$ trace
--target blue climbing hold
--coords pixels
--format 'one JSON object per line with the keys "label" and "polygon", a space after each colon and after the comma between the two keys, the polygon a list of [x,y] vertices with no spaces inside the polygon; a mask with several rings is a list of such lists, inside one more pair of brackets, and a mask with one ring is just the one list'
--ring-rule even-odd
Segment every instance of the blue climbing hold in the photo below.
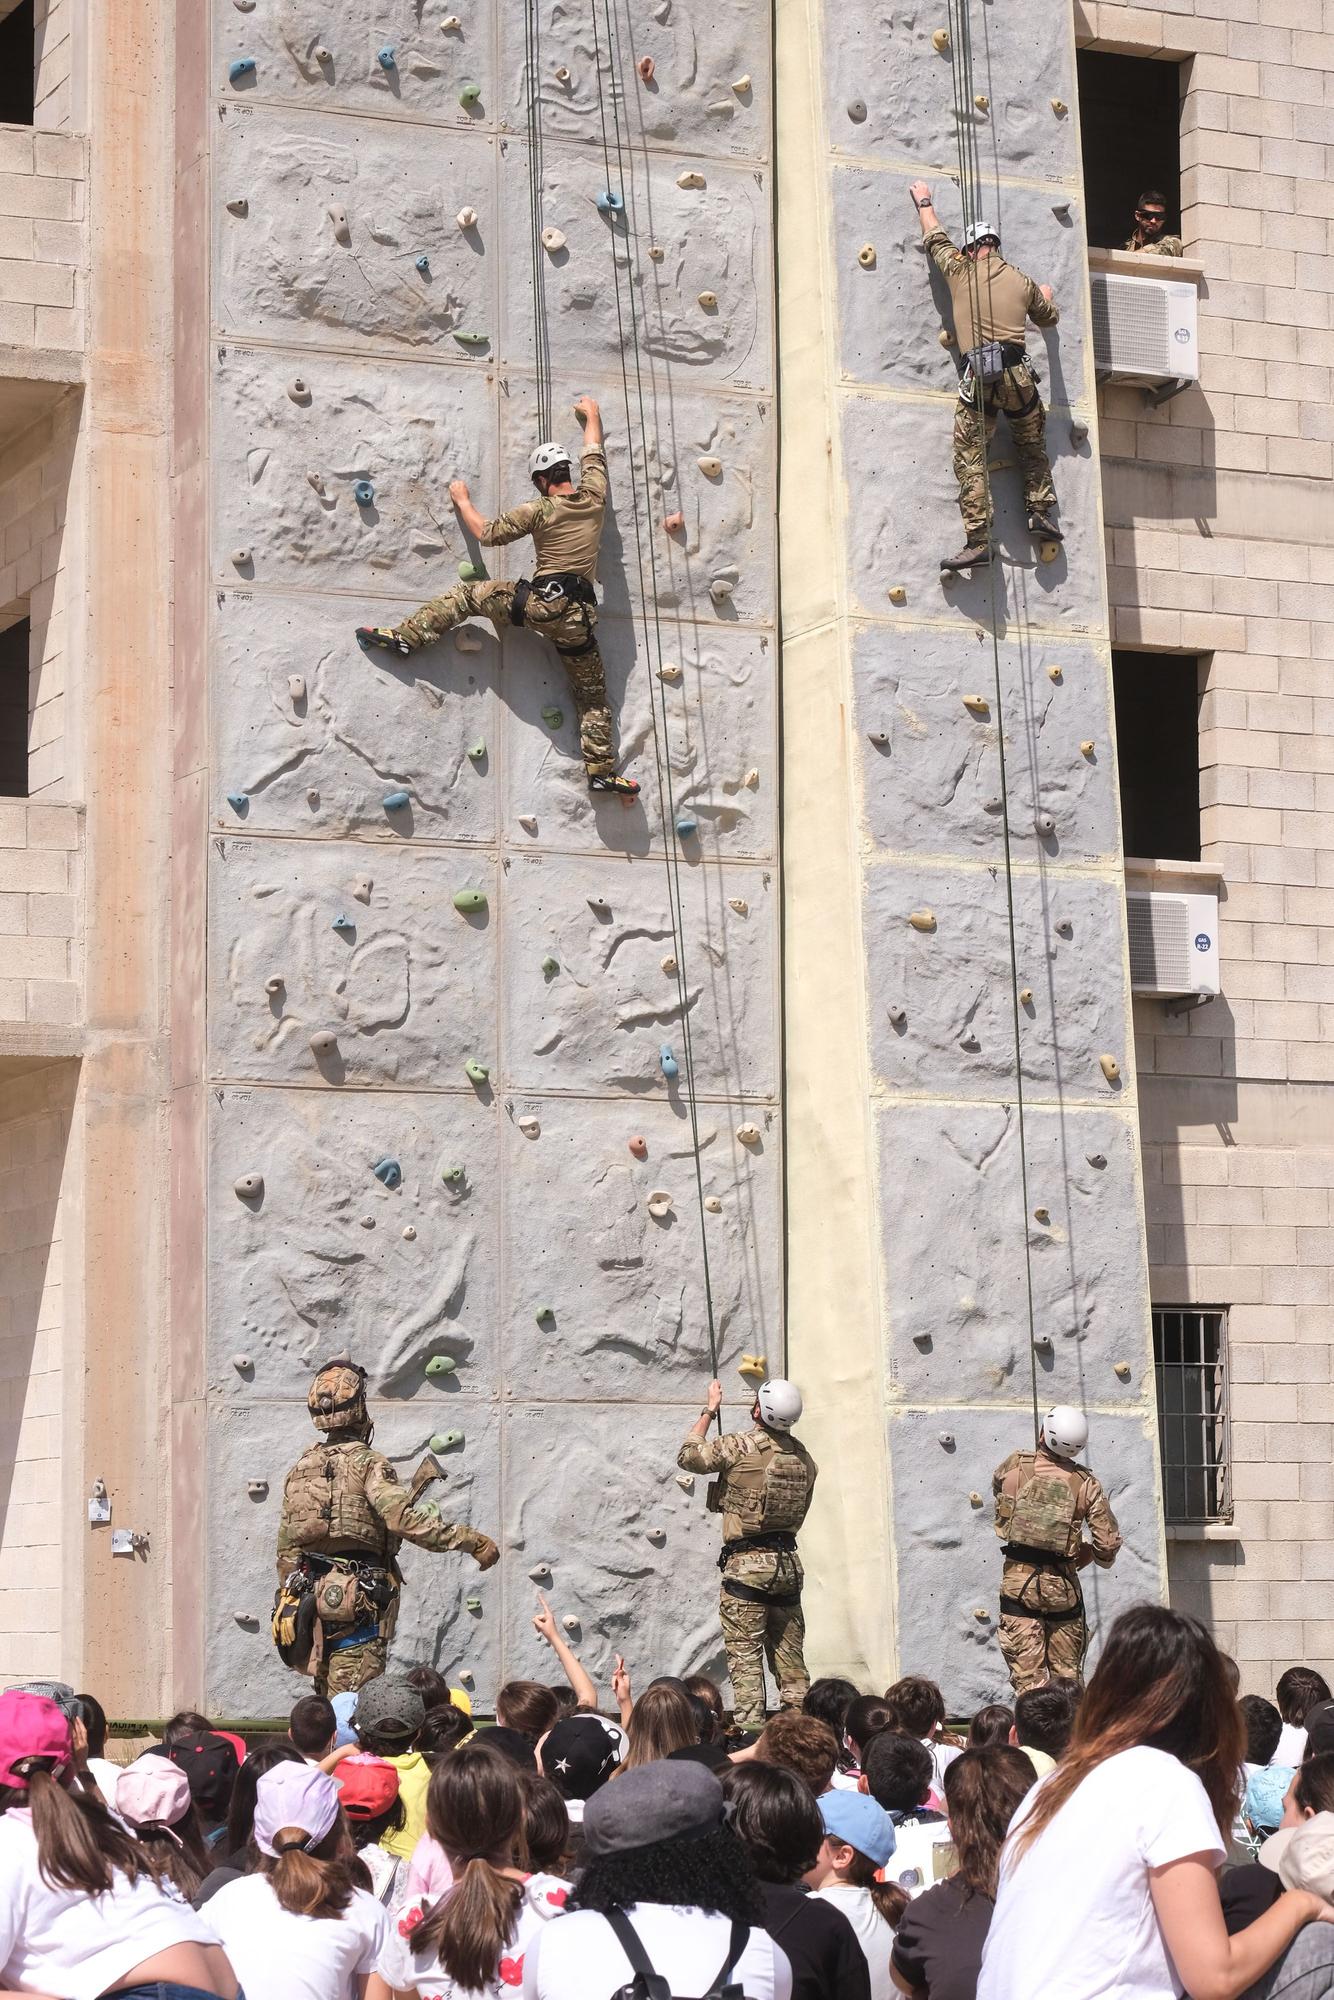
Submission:
{"label": "blue climbing hold", "polygon": [[386,795],[382,801],[384,809],[391,812],[405,809],[411,804],[409,792],[403,790],[395,790]]}
{"label": "blue climbing hold", "polygon": [[624,202],[621,196],[609,190],[598,193],[596,200],[596,205],[599,212],[603,214],[617,214],[622,212],[624,208]]}
{"label": "blue climbing hold", "polygon": [[393,46],[387,45],[378,51],[377,59],[382,69],[389,71],[396,67],[396,53]]}
{"label": "blue climbing hold", "polygon": [[693,818],[684,815],[676,821],[676,832],[679,838],[686,839],[694,837],[698,832],[698,822]]}
{"label": "blue climbing hold", "polygon": [[354,496],[358,505],[365,507],[371,505],[374,499],[375,491],[372,481],[365,479],[359,479],[354,486]]}
{"label": "blue climbing hold", "polygon": [[415,268],[424,275],[429,275],[430,269],[429,256],[425,253],[421,253],[414,260]]}
{"label": "blue climbing hold", "polygon": [[243,57],[230,61],[228,73],[230,82],[234,84],[246,77],[254,74],[256,70],[255,58]]}
{"label": "blue climbing hold", "polygon": [[675,1080],[679,1075],[679,1066],[669,1045],[663,1044],[660,1050],[660,1062],[662,1073],[668,1080]]}
{"label": "blue climbing hold", "polygon": [[349,932],[355,929],[355,923],[345,914],[340,913],[332,922],[332,928],[340,932]]}
{"label": "blue climbing hold", "polygon": [[402,1182],[402,1170],[398,1160],[389,1155],[376,1162],[372,1169],[374,1176],[390,1189],[396,1189]]}
{"label": "blue climbing hold", "polygon": [[228,792],[227,801],[234,811],[241,814],[248,808],[248,795],[243,792]]}

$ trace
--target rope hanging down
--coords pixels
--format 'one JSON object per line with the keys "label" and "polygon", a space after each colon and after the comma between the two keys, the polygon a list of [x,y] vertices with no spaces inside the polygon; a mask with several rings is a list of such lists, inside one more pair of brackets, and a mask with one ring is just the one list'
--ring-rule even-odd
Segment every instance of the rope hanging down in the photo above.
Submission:
{"label": "rope hanging down", "polygon": [[[1012,852],[999,637],[998,564],[989,567],[990,616],[1010,968],[1011,1000],[1031,1393],[1035,1443],[1039,1441],[1040,1422],[1033,1278],[1030,1237],[1025,1105]],[[978,190],[981,175],[974,110],[974,86],[969,0],[948,0],[954,106],[964,232],[981,220]],[[988,522],[994,521],[983,386],[976,381],[985,513]],[[981,326],[981,287],[978,258],[970,259],[970,294],[975,330]]]}
{"label": "rope hanging down", "polygon": [[[617,256],[617,218],[614,212],[608,217],[632,496],[639,603],[648,678],[659,806],[664,838],[664,864],[673,937],[685,1088],[692,1142],[711,1371],[718,1376],[718,1349],[710,1270],[690,1016],[681,877],[681,857],[668,757],[663,747],[670,741],[665,686],[657,670],[663,663],[662,631],[658,606],[656,553],[651,530],[651,500],[646,459],[648,432],[643,365],[634,295],[635,267],[627,260],[628,309],[622,298],[621,263]],[[622,65],[619,30],[608,0],[591,0],[601,148],[608,189],[621,195],[627,249],[633,246],[631,175],[627,168],[628,144],[621,131]],[[603,34],[612,102],[612,136],[609,140],[603,81]],[[642,496],[640,467],[633,441],[636,431],[643,447]],[[629,356],[633,358],[634,398],[632,403]]]}
{"label": "rope hanging down", "polygon": [[545,289],[545,270],[542,245],[542,190],[544,174],[540,88],[540,0],[525,0],[524,30],[527,101],[527,153],[529,186],[531,271],[535,337],[535,365],[537,433],[540,440],[550,438],[552,428],[552,395],[550,348]]}

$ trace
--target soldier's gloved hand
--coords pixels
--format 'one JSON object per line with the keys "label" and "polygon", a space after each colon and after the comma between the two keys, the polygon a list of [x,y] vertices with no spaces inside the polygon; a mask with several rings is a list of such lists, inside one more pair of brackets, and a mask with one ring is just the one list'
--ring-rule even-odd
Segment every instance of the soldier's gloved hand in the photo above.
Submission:
{"label": "soldier's gloved hand", "polygon": [[474,1536],[470,1550],[479,1568],[485,1571],[494,1566],[499,1561],[500,1551],[496,1542],[478,1531]]}

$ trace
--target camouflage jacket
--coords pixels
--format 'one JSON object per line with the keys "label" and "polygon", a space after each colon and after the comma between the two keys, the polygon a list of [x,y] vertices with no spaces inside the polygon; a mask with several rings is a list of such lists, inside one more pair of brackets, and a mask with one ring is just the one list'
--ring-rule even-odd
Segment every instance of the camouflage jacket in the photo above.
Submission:
{"label": "camouflage jacket", "polygon": [[1165,235],[1152,243],[1137,243],[1133,235],[1122,246],[1124,250],[1146,255],[1152,255],[1170,258],[1181,258],[1184,254],[1182,237],[1173,235]]}
{"label": "camouflage jacket", "polygon": [[574,573],[594,582],[609,488],[605,456],[601,448],[589,446],[582,451],[579,487],[571,494],[552,494],[529,500],[487,522],[478,539],[483,546],[498,546],[531,536],[536,554],[535,577],[557,573]]}
{"label": "camouflage jacket", "polygon": [[[1012,1453],[993,1473],[993,1495],[996,1503],[995,1532],[1004,1541],[1010,1540],[1026,1483],[1037,1477],[1055,1486],[1058,1482],[1069,1488],[1068,1534],[1064,1550],[1050,1550],[1053,1562],[1075,1558],[1083,1544],[1083,1532],[1087,1525],[1092,1559],[1101,1568],[1110,1568],[1123,1544],[1117,1521],[1098,1481],[1086,1467],[1054,1457],[1041,1447],[1036,1451]],[[1014,1532],[1015,1543],[1024,1546],[1023,1534]]]}
{"label": "camouflage jacket", "polygon": [[802,1524],[809,1509],[818,1468],[804,1446],[789,1433],[772,1431],[758,1424],[749,1432],[727,1434],[711,1440],[688,1435],[677,1456],[680,1469],[697,1474],[720,1473],[716,1510],[723,1515],[723,1535],[725,1542],[764,1532],[795,1532]]}
{"label": "camouflage jacket", "polygon": [[360,1439],[333,1439],[312,1445],[290,1470],[285,1481],[277,1551],[278,1577],[285,1577],[303,1551],[328,1556],[350,1553],[392,1567],[403,1540],[434,1551],[471,1550],[477,1535],[469,1526],[443,1521],[434,1502],[412,1502],[388,1459]]}

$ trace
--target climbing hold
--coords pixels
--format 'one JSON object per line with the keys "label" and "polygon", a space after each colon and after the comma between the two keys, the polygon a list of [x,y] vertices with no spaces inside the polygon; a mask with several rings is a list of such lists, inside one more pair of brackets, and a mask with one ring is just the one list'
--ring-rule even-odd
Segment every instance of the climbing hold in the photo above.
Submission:
{"label": "climbing hold", "polygon": [[456,214],[456,225],[461,232],[466,232],[475,228],[478,222],[478,216],[476,210],[470,207],[465,207]]}
{"label": "climbing hold", "polygon": [[458,32],[461,28],[462,24],[460,16],[450,14],[443,17],[440,23],[440,32],[445,33],[451,33]]}
{"label": "climbing hold", "polygon": [[1050,1210],[1045,1206],[1040,1205],[1034,1208],[1033,1213],[1034,1219],[1041,1224],[1048,1224],[1050,1221]]}
{"label": "climbing hold", "polygon": [[1035,824],[1037,831],[1044,836],[1050,836],[1055,830],[1055,819],[1049,814],[1043,813],[1036,817]]}
{"label": "climbing hold", "polygon": [[243,792],[229,792],[226,800],[235,812],[240,813],[248,807],[248,795]]}
{"label": "climbing hold", "polygon": [[265,991],[271,995],[276,995],[285,990],[285,981],[282,975],[272,975],[265,981]]}
{"label": "climbing hold", "polygon": [[989,713],[989,703],[985,695],[978,693],[962,696],[963,705],[973,713],[979,715],[985,715]]}
{"label": "climbing hold", "polygon": [[326,45],[316,45],[311,52],[312,58],[321,65],[329,63],[333,60],[333,53]]}
{"label": "climbing hold", "polygon": [[655,61],[651,55],[647,55],[637,60],[636,69],[641,80],[646,84],[653,82],[655,70]]}
{"label": "climbing hold", "polygon": [[554,227],[546,227],[541,232],[541,241],[544,248],[553,255],[565,248],[567,239],[562,231]]}
{"label": "climbing hold", "polygon": [[880,730],[868,732],[868,740],[880,747],[888,746],[890,739],[888,732]]}
{"label": "climbing hold", "polygon": [[465,1169],[459,1165],[454,1165],[442,1169],[441,1178],[444,1183],[454,1185],[462,1183],[465,1178]]}
{"label": "climbing hold", "polygon": [[245,546],[234,549],[231,553],[231,560],[236,567],[244,567],[252,562],[252,550]]}
{"label": "climbing hold", "polygon": [[845,108],[850,121],[859,123],[865,121],[867,114],[867,106],[863,100],[850,100]]}
{"label": "climbing hold", "polygon": [[373,1230],[376,1226],[376,1219],[373,1215],[367,1214],[360,1217],[360,1223],[363,1228],[369,1230]]}
{"label": "climbing hold", "polygon": [[552,730],[557,730],[563,725],[564,719],[563,711],[559,708],[554,706],[547,706],[542,709],[541,714],[542,721]]}
{"label": "climbing hold", "polygon": [[519,1118],[516,1122],[521,1133],[530,1139],[534,1139],[540,1135],[540,1121],[536,1116],[526,1115]]}
{"label": "climbing hold", "polygon": [[660,962],[661,970],[668,975],[674,975],[678,969],[678,961],[675,956],[670,954],[663,957]]}
{"label": "climbing hold", "polygon": [[973,1616],[976,1621],[983,1623],[990,1622],[991,1614],[989,1610],[985,1607],[974,1607]]}
{"label": "climbing hold", "polygon": [[721,604],[730,600],[734,594],[735,584],[733,580],[723,577],[712,579],[709,586],[709,594],[712,601],[716,604]]}
{"label": "climbing hold", "polygon": [[936,928],[936,918],[934,912],[928,908],[920,908],[909,913],[908,920],[911,926],[915,929],[922,932],[933,932]]}
{"label": "climbing hold", "polygon": [[254,75],[256,71],[256,63],[254,58],[243,57],[232,60],[228,70],[229,81],[233,84],[237,84],[243,78]]}
{"label": "climbing hold", "polygon": [[983,809],[991,814],[1002,811],[1003,801],[1000,796],[994,795],[983,801]]}
{"label": "climbing hold", "polygon": [[718,478],[722,472],[722,462],[719,457],[711,455],[705,455],[698,458],[697,463],[699,471],[706,477],[712,479]]}
{"label": "climbing hold", "polygon": [[351,891],[352,896],[365,904],[369,903],[373,886],[372,878],[368,876],[362,876],[355,879]]}
{"label": "climbing hold", "polygon": [[1114,1371],[1121,1380],[1129,1379],[1131,1372],[1130,1364],[1124,1360],[1118,1360],[1113,1363]]}
{"label": "climbing hold", "polygon": [[353,920],[343,913],[341,913],[332,920],[331,927],[338,931],[352,931],[356,928]]}
{"label": "climbing hold", "polygon": [[253,1365],[252,1358],[246,1353],[235,1353],[230,1357],[233,1368],[239,1373],[243,1373],[251,1369]]}
{"label": "climbing hold", "polygon": [[635,1135],[628,1142],[629,1149],[633,1156],[642,1159],[646,1157],[648,1151],[647,1142],[641,1135]]}
{"label": "climbing hold", "polygon": [[345,209],[338,204],[329,205],[327,212],[332,225],[336,240],[345,245],[350,244],[350,225]]}
{"label": "climbing hold", "polygon": [[480,1613],[482,1609],[482,1600],[476,1596],[470,1596],[465,1599],[465,1608],[471,1613]]}
{"label": "climbing hold", "polygon": [[858,254],[859,264],[866,269],[874,268],[876,263],[876,251],[873,244],[868,243],[863,245]]}
{"label": "climbing hold", "polygon": [[574,1614],[565,1614],[562,1618],[562,1623],[565,1629],[572,1633],[577,1632],[580,1627],[580,1619]]}
{"label": "climbing hold", "polygon": [[550,1305],[541,1305],[536,1309],[535,1317],[538,1324],[545,1325],[554,1322],[555,1315],[554,1310]]}
{"label": "climbing hold", "polygon": [[225,206],[229,212],[238,217],[244,217],[248,212],[248,200],[244,197],[235,197],[226,201]]}
{"label": "climbing hold", "polygon": [[646,1205],[651,1216],[657,1219],[663,1219],[672,1211],[673,1199],[669,1192],[662,1190],[653,1190],[648,1196]]}
{"label": "climbing hold", "polygon": [[530,814],[520,814],[517,819],[519,824],[529,835],[535,835],[538,829],[537,816]]}
{"label": "climbing hold", "polygon": [[981,1045],[976,1033],[969,1028],[959,1038],[959,1046],[969,1052],[977,1052]]}
{"label": "climbing hold", "polygon": [[461,581],[468,582],[480,580],[482,573],[480,569],[471,559],[465,558],[457,565],[457,573]]}
{"label": "climbing hold", "polygon": [[479,101],[481,93],[480,86],[473,82],[465,82],[458,93],[458,103],[462,108],[469,109]]}
{"label": "climbing hold", "polygon": [[391,1156],[387,1156],[376,1162],[372,1169],[374,1176],[389,1190],[397,1189],[402,1183],[402,1170],[399,1161]]}
{"label": "climbing hold", "polygon": [[476,1086],[487,1083],[490,1077],[490,1068],[470,1058],[465,1064],[465,1072],[468,1077]]}
{"label": "climbing hold", "polygon": [[1021,1005],[1027,1006],[1031,1005],[1033,1000],[1033,994],[1031,988],[1026,987],[1019,990],[1018,998]]}
{"label": "climbing hold", "polygon": [[902,1026],[906,1020],[906,1010],[901,1004],[893,1004],[887,1007],[887,1016],[893,1026]]}
{"label": "climbing hold", "polygon": [[384,809],[391,812],[402,810],[410,806],[410,794],[404,790],[395,790],[385,795],[382,801]]}
{"label": "climbing hold", "polygon": [[744,916],[748,914],[749,906],[745,898],[731,898],[728,906],[736,913]]}
{"label": "climbing hold", "polygon": [[421,253],[414,260],[415,267],[422,275],[429,275],[430,271],[429,256],[425,253]]}
{"label": "climbing hold", "polygon": [[950,47],[950,36],[947,28],[939,28],[932,33],[932,46],[938,52],[943,52]]}
{"label": "climbing hold", "polygon": [[686,815],[677,819],[675,829],[678,837],[684,840],[695,837],[698,832],[698,822],[693,818]]}
{"label": "climbing hold", "polygon": [[254,1499],[261,1499],[267,1496],[269,1489],[269,1482],[263,1478],[253,1478],[246,1481],[248,1496]]}
{"label": "climbing hold", "polygon": [[287,386],[287,393],[290,399],[296,402],[308,401],[310,397],[309,387],[304,378],[297,377],[292,379]]}
{"label": "climbing hold", "polygon": [[664,663],[658,670],[658,677],[665,682],[674,683],[680,681],[682,677],[682,670],[679,665],[672,663]]}
{"label": "climbing hold", "polygon": [[736,95],[741,96],[748,94],[752,88],[752,77],[748,74],[744,74],[732,80],[731,89]]}
{"label": "climbing hold", "polygon": [[1054,98],[1050,100],[1051,109],[1058,118],[1063,118],[1067,113],[1068,107],[1064,101],[1058,98]]}
{"label": "climbing hold", "polygon": [[[464,1443],[464,1434],[461,1430],[454,1429],[432,1435],[429,1441],[429,1448],[435,1452],[445,1451]],[[468,1677],[461,1674],[460,1679]]]}
{"label": "climbing hold", "polygon": [[309,1045],[312,1051],[317,1057],[326,1055],[335,1051],[337,1046],[337,1038],[334,1031],[326,1030],[318,1030],[309,1037]]}
{"label": "climbing hold", "polygon": [[1068,219],[1071,205],[1068,199],[1062,199],[1052,204],[1052,213],[1059,218]]}
{"label": "climbing hold", "polygon": [[289,698],[295,703],[304,700],[307,692],[304,677],[297,675],[288,676],[288,686]]}
{"label": "climbing hold", "polygon": [[463,1668],[459,1668],[459,1677],[460,1683],[466,1687],[474,1686],[475,1676],[471,1669]]}
{"label": "climbing hold", "polygon": [[1048,667],[1047,671],[1049,679],[1055,683],[1060,683],[1063,678],[1063,668],[1057,664],[1053,664]]}
{"label": "climbing hold", "polygon": [[1080,742],[1080,750],[1082,755],[1087,758],[1092,758],[1095,752],[1095,742],[1091,739],[1086,739]]}
{"label": "climbing hold", "polygon": [[747,1379],[762,1380],[768,1375],[767,1358],[762,1354],[743,1354],[737,1372]]}
{"label": "climbing hold", "polygon": [[759,1126],[751,1122],[741,1124],[736,1129],[736,1139],[745,1146],[754,1146],[759,1144],[762,1136]]}
{"label": "climbing hold", "polygon": [[955,1442],[955,1438],[953,1433],[947,1431],[943,1431],[938,1434],[938,1441],[943,1448],[948,1449],[953,1449]]}
{"label": "climbing hold", "polygon": [[392,71],[396,66],[396,52],[393,46],[386,45],[377,52],[377,59],[382,69],[386,71]]}
{"label": "climbing hold", "polygon": [[1089,434],[1088,424],[1076,421],[1071,423],[1069,433],[1072,443],[1079,444],[1086,440]]}
{"label": "climbing hold", "polygon": [[977,109],[985,113],[989,108],[989,97],[983,93],[977,93],[974,98],[974,104]]}
{"label": "climbing hold", "polygon": [[1054,1344],[1050,1336],[1040,1335],[1035,1337],[1032,1343],[1033,1349],[1045,1352],[1052,1352]]}
{"label": "climbing hold", "polygon": [[657,262],[663,261],[665,253],[662,247],[657,245],[650,245],[648,252],[650,260]]}
{"label": "climbing hold", "polygon": [[560,66],[554,72],[555,80],[562,85],[568,85],[571,79],[571,72],[567,66]]}
{"label": "climbing hold", "polygon": [[698,304],[706,311],[716,310],[718,303],[717,294],[711,291],[702,291],[698,296]]}
{"label": "climbing hold", "polygon": [[703,189],[706,185],[705,175],[693,170],[689,170],[677,176],[677,186],[684,190],[692,190]]}
{"label": "climbing hold", "polygon": [[662,1045],[660,1052],[660,1065],[662,1073],[669,1081],[676,1079],[679,1075],[679,1066],[669,1045]]}
{"label": "climbing hold", "polygon": [[434,1379],[457,1373],[457,1360],[450,1354],[435,1354],[424,1365],[424,1372],[428,1378]]}
{"label": "climbing hold", "polygon": [[487,754],[487,747],[484,740],[480,739],[468,747],[467,754],[470,760],[476,763],[483,761]]}
{"label": "climbing hold", "polygon": [[607,898],[600,896],[595,896],[587,899],[588,905],[595,913],[609,912],[610,906]]}
{"label": "climbing hold", "polygon": [[559,961],[550,955],[541,960],[541,969],[545,977],[554,977],[560,970]]}
{"label": "climbing hold", "polygon": [[1039,560],[1044,563],[1050,563],[1055,561],[1061,552],[1061,543],[1055,540],[1046,540],[1039,543]]}
{"label": "climbing hold", "polygon": [[676,1474],[676,1483],[683,1492],[689,1493],[693,1492],[695,1483],[694,1476],[688,1473]]}
{"label": "climbing hold", "polygon": [[411,1242],[415,1241],[417,1233],[415,1227],[411,1225],[407,1225],[403,1229],[401,1233],[403,1240]]}
{"label": "climbing hold", "polygon": [[1067,917],[1057,920],[1055,927],[1060,934],[1068,938],[1073,935],[1073,924]]}
{"label": "climbing hold", "polygon": [[612,190],[605,190],[598,193],[596,197],[596,207],[601,214],[617,214],[623,212],[624,206],[623,198]]}
{"label": "climbing hold", "polygon": [[546,1562],[540,1562],[528,1571],[531,1581],[540,1583],[551,1576],[551,1565]]}
{"label": "climbing hold", "polygon": [[1099,1058],[1099,1065],[1106,1079],[1110,1082],[1116,1082],[1120,1076],[1120,1067],[1115,1057],[1105,1052]]}
{"label": "climbing hold", "polygon": [[354,484],[354,497],[358,505],[364,507],[370,506],[374,502],[375,491],[373,483],[367,479],[359,479]]}
{"label": "climbing hold", "polygon": [[257,1173],[250,1173],[240,1176],[234,1183],[234,1191],[241,1200],[251,1200],[260,1198],[264,1191],[264,1180],[262,1175]]}
{"label": "climbing hold", "polygon": [[974,1507],[981,1507],[983,1504],[983,1497],[981,1493],[972,1490],[968,1496],[970,1504]]}
{"label": "climbing hold", "polygon": [[890,587],[888,594],[890,601],[896,604],[903,604],[906,600],[906,590],[901,584]]}
{"label": "climbing hold", "polygon": [[1087,1163],[1096,1169],[1104,1169],[1107,1164],[1106,1156],[1100,1153],[1086,1154]]}
{"label": "climbing hold", "polygon": [[645,1531],[648,1540],[658,1546],[662,1546],[666,1540],[666,1534],[663,1529],[655,1527]]}
{"label": "climbing hold", "polygon": [[455,330],[452,335],[456,342],[465,347],[479,348],[489,343],[489,335],[484,332]]}
{"label": "climbing hold", "polygon": [[669,534],[685,531],[685,517],[682,512],[677,511],[665,516],[663,523],[664,530]]}

